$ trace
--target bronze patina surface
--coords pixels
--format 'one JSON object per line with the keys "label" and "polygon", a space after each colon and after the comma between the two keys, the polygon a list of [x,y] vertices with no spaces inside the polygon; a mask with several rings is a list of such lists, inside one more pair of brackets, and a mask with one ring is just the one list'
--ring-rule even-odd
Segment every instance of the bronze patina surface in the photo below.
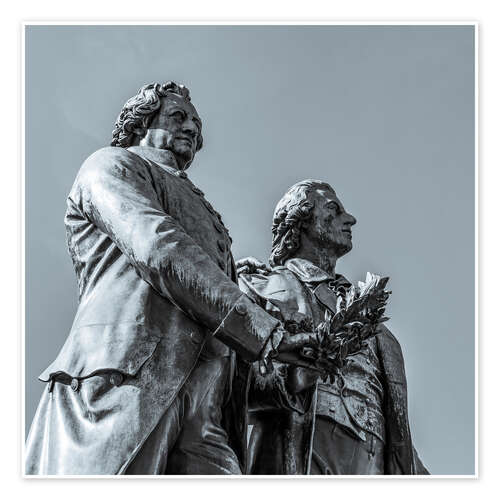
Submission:
{"label": "bronze patina surface", "polygon": [[202,144],[201,120],[190,100],[188,89],[172,82],[147,84],[124,105],[115,125],[111,146],[95,152],[83,163],[69,195],[65,219],[68,247],[79,284],[79,305],[71,331],[57,358],[39,377],[47,384],[32,424],[26,447],[26,474],[163,474],[167,473],[230,474],[240,473],[246,435],[243,427],[236,429],[223,415],[234,370],[234,350],[248,363],[268,354],[268,344],[293,354],[301,344],[288,339],[278,320],[259,307],[238,288],[229,234],[216,210],[185,174]]}
{"label": "bronze patina surface", "polygon": [[[333,381],[321,381],[313,371],[274,361],[274,370],[264,375],[254,367],[249,399],[250,422],[254,425],[249,442],[247,473],[253,474],[428,474],[413,447],[408,419],[406,380],[402,353],[398,342],[385,326],[381,325],[378,333],[363,343],[359,351],[349,355],[346,363],[338,372]],[[312,331],[325,319],[325,310],[334,313],[338,297],[350,284],[344,277],[335,273],[336,261],[352,249],[352,227],[356,221],[344,208],[333,189],[326,183],[311,180],[295,184],[275,207],[271,269],[252,273],[257,266],[250,259],[243,263],[239,286],[256,302],[292,330],[292,324],[297,331]]]}

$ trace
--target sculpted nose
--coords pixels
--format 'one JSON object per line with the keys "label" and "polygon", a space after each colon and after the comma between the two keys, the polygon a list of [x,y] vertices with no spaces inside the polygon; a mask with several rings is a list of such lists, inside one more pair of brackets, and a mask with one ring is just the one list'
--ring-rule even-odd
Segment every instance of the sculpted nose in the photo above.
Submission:
{"label": "sculpted nose", "polygon": [[355,225],[357,221],[355,217],[352,215],[348,213],[346,213],[346,224],[347,224],[351,226]]}

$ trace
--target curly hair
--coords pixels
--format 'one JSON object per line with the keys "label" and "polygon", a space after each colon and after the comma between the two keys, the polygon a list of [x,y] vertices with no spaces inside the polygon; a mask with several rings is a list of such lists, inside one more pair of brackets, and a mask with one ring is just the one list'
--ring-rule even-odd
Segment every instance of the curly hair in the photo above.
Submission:
{"label": "curly hair", "polygon": [[[126,148],[132,145],[135,137],[135,128],[148,128],[151,122],[161,106],[161,98],[166,97],[168,93],[175,93],[190,101],[190,93],[188,88],[184,86],[171,81],[162,84],[156,83],[152,83],[142,86],[136,95],[127,100],[122,109],[116,121],[112,135],[111,146],[114,146]],[[203,142],[201,132],[198,139],[197,152],[201,149]]]}
{"label": "curly hair", "polygon": [[285,261],[292,257],[295,252],[300,248],[302,230],[310,219],[312,215],[314,204],[310,199],[310,193],[315,189],[321,187],[332,188],[326,183],[321,181],[308,179],[297,183],[290,188],[278,203],[275,209],[273,218],[272,231],[273,236],[271,254],[269,261],[272,266],[276,266],[283,265]]}

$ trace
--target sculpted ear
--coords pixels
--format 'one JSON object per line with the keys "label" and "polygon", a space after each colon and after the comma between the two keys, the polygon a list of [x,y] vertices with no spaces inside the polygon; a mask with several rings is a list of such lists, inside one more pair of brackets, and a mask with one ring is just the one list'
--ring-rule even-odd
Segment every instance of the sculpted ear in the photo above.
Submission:
{"label": "sculpted ear", "polygon": [[313,210],[315,205],[314,202],[308,201],[301,206],[300,228],[307,230],[310,226],[314,216]]}

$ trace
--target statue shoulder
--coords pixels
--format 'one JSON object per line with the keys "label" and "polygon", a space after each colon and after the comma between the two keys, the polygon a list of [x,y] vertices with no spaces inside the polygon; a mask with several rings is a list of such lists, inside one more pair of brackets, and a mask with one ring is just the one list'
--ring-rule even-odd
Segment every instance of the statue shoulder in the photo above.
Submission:
{"label": "statue shoulder", "polygon": [[401,349],[400,343],[396,337],[389,329],[386,325],[382,323],[382,324],[379,325],[379,331],[377,334],[378,337],[383,340],[383,341],[392,343],[400,349]]}
{"label": "statue shoulder", "polygon": [[112,146],[104,147],[96,151],[87,158],[82,165],[82,168],[90,168],[94,167],[101,168],[111,167],[118,164],[127,164],[140,162],[141,163],[145,163],[140,157],[124,148]]}
{"label": "statue shoulder", "polygon": [[295,295],[300,287],[300,282],[294,274],[284,267],[276,267],[266,274],[247,274],[243,273],[239,275],[239,280],[240,288],[244,291],[251,291],[255,294],[264,299],[276,301],[284,301]]}
{"label": "statue shoulder", "polygon": [[110,146],[99,149],[88,157],[83,163],[77,176],[77,183],[97,182],[111,176],[126,178],[135,174],[141,176],[142,171],[145,173],[148,168],[147,163],[140,157],[136,155],[124,148]]}

